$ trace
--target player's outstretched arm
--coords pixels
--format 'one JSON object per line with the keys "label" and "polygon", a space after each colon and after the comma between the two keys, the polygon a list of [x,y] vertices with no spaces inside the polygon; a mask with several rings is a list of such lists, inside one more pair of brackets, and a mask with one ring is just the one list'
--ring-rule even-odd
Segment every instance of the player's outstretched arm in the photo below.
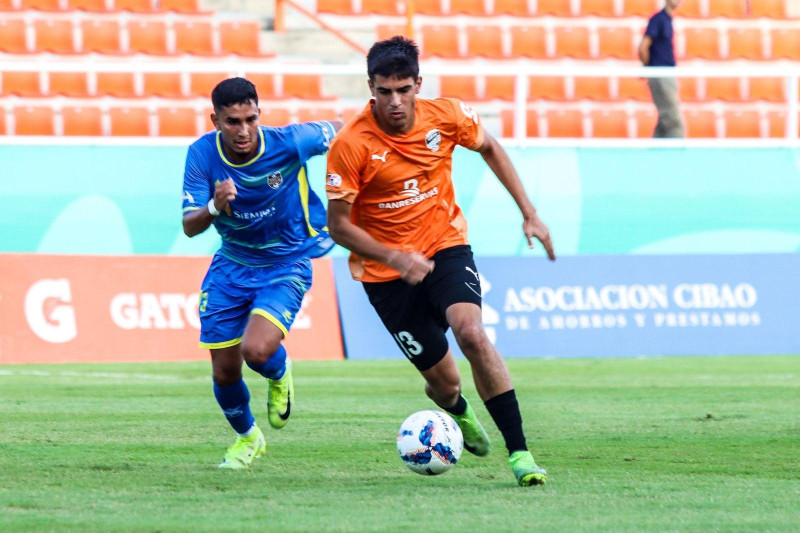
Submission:
{"label": "player's outstretched arm", "polygon": [[206,207],[185,213],[183,217],[183,229],[185,234],[189,237],[193,237],[204,232],[212,223],[214,218],[222,211],[228,209],[229,202],[235,199],[237,192],[233,179],[229,179],[216,184],[214,196]]}
{"label": "player's outstretched arm", "polygon": [[378,241],[361,228],[352,223],[350,217],[352,205],[344,200],[328,200],[328,226],[330,235],[336,243],[363,257],[379,261],[398,271],[404,281],[413,285],[417,284],[423,280],[425,276],[433,270],[434,263],[421,254],[414,252],[408,253],[388,247]]}
{"label": "player's outstretched arm", "polygon": [[474,149],[478,151],[491,169],[511,195],[518,206],[523,216],[523,231],[531,249],[534,237],[541,242],[551,261],[556,259],[552,241],[547,226],[540,220],[534,207],[527,196],[521,181],[507,153],[496,139],[484,131],[484,139],[482,144]]}

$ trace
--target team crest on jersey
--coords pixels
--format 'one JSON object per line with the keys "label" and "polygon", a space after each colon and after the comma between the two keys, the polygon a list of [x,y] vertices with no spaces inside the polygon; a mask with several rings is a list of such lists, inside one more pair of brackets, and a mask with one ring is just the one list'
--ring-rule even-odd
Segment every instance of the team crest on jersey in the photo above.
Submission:
{"label": "team crest on jersey", "polygon": [[341,186],[342,182],[342,179],[340,175],[336,174],[328,174],[327,177],[327,184],[332,187],[337,187]]}
{"label": "team crest on jersey", "polygon": [[275,189],[279,188],[283,181],[282,175],[280,171],[274,171],[268,178],[268,184],[271,188]]}
{"label": "team crest on jersey", "polygon": [[441,141],[441,136],[440,132],[436,129],[432,129],[426,133],[425,139],[426,145],[430,150],[434,152],[438,151]]}

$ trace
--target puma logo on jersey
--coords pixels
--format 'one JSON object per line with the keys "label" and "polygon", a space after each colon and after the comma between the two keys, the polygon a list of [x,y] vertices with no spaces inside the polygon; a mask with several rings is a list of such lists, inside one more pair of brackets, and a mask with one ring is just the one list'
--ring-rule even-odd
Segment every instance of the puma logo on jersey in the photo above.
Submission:
{"label": "puma logo on jersey", "polygon": [[385,150],[382,155],[379,156],[378,154],[372,154],[371,159],[374,160],[379,160],[385,163],[388,151],[389,150]]}

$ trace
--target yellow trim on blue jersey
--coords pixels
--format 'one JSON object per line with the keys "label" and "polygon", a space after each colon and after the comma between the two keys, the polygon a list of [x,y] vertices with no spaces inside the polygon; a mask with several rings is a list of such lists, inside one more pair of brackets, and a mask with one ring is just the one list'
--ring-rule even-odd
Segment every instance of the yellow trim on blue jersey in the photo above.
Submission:
{"label": "yellow trim on blue jersey", "polygon": [[300,168],[298,173],[299,193],[305,219],[309,234],[312,237],[317,236],[318,232],[311,226],[310,221],[308,200],[309,198],[309,186],[307,177],[304,166]]}
{"label": "yellow trim on blue jersey", "polygon": [[190,211],[202,209],[199,207],[190,206],[183,209],[184,214],[185,213]]}
{"label": "yellow trim on blue jersey", "polygon": [[259,308],[255,308],[251,311],[251,315],[257,315],[261,316],[265,318],[277,326],[283,333],[284,337],[288,336],[288,331],[284,325],[277,319],[265,310]]}
{"label": "yellow trim on blue jersey", "polygon": [[227,165],[238,168],[250,165],[261,157],[265,150],[265,142],[263,132],[259,126],[258,130],[260,142],[260,149],[254,157],[245,163],[235,164],[229,161],[226,157],[222,148],[220,139],[221,137],[221,132],[217,130],[216,141],[217,151],[221,158]]}
{"label": "yellow trim on blue jersey", "polygon": [[211,349],[220,349],[229,347],[237,345],[242,342],[242,337],[240,337],[235,339],[227,341],[213,343],[199,342],[200,348]]}

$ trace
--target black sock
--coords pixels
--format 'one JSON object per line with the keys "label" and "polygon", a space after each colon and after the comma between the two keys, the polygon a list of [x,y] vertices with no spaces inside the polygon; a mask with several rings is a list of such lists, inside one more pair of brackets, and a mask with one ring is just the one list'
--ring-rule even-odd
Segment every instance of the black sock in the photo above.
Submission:
{"label": "black sock", "polygon": [[527,450],[526,443],[522,427],[522,419],[514,389],[513,389],[489,399],[484,404],[504,438],[509,455],[516,451],[523,450]]}
{"label": "black sock", "polygon": [[463,395],[459,395],[459,398],[455,405],[449,408],[444,408],[444,410],[451,414],[456,416],[460,416],[464,414],[467,407],[467,403]]}

